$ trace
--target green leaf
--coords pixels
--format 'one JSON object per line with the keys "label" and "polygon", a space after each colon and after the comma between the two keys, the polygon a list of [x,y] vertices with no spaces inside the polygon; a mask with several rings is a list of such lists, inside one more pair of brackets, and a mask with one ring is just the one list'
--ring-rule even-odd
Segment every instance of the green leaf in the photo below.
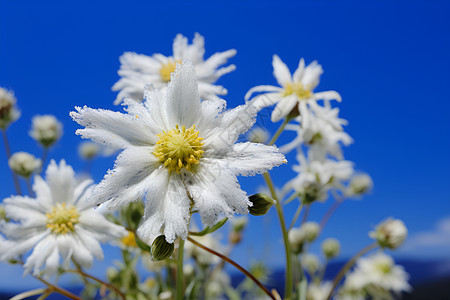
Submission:
{"label": "green leaf", "polygon": [[214,232],[219,229],[227,222],[228,218],[224,218],[213,226],[211,227],[207,227],[203,230],[200,232],[189,232],[189,235],[198,236],[204,236],[207,234]]}

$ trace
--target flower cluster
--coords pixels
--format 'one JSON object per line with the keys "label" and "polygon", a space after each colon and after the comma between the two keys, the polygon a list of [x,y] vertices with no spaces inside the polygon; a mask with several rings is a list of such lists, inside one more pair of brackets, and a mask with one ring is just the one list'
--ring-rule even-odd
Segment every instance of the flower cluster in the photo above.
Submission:
{"label": "flower cluster", "polygon": [[[64,125],[53,115],[36,115],[29,134],[43,149],[42,159],[23,151],[11,153],[6,134],[8,127],[20,116],[13,92],[0,88],[0,128],[4,136],[6,152],[17,194],[4,199],[0,209],[0,261],[23,265],[25,273],[38,278],[47,288],[21,293],[16,299],[41,294],[44,299],[53,291],[72,299],[81,299],[51,280],[63,274],[77,274],[84,282],[83,298],[104,297],[110,299],[241,299],[282,298],[276,289],[269,290],[271,274],[264,261],[251,262],[248,271],[230,258],[233,249],[243,241],[251,218],[264,216],[275,206],[279,218],[286,256],[284,298],[316,300],[337,299],[389,299],[390,295],[410,290],[407,273],[382,251],[399,248],[406,238],[408,230],[401,220],[390,218],[378,225],[369,235],[376,241],[348,261],[331,282],[326,268],[329,262],[341,255],[341,243],[336,237],[326,237],[326,224],[340,204],[350,198],[360,198],[372,190],[373,184],[369,175],[356,170],[356,164],[344,158],[343,149],[354,141],[344,130],[347,120],[341,118],[336,103],[343,100],[337,91],[317,91],[324,68],[315,60],[307,66],[303,57],[293,75],[277,55],[273,56],[274,77],[280,86],[262,85],[250,89],[241,105],[230,109],[222,98],[228,91],[216,83],[221,76],[235,70],[234,64],[223,67],[236,53],[235,49],[216,53],[204,60],[204,38],[196,33],[191,45],[182,34],[175,36],[172,55],[124,53],[120,58],[119,80],[112,87],[118,94],[113,104],[122,104],[123,112],[77,106],[69,115],[80,126],[75,133],[88,141],[79,144],[79,154],[86,164],[85,174],[81,177],[64,161],[46,160],[51,147],[61,139]],[[103,259],[102,242],[120,248],[123,258],[105,271],[107,281],[86,273],[94,259]],[[112,169],[105,172],[104,178],[96,184],[88,177],[94,158],[119,152]],[[268,172],[277,167],[286,168],[286,154],[296,150],[296,162],[292,165],[295,175],[277,188]],[[267,185],[267,192],[248,195],[238,181],[238,176],[254,176],[261,173]],[[268,128],[254,127],[258,113],[272,105],[271,122],[283,121],[271,139]],[[234,283],[223,268],[226,261],[247,275],[238,285]],[[310,219],[311,207],[334,201],[319,223]],[[293,131],[296,137],[278,148],[275,144],[284,131]],[[298,207],[292,219],[286,222],[284,205],[293,201]],[[230,226],[225,240],[217,232],[228,222]],[[319,241],[320,254],[312,251],[311,245]],[[27,184],[27,193],[22,192],[22,180]],[[375,254],[364,255],[375,248],[381,250]],[[148,273],[144,275],[138,265],[142,265]],[[234,215],[249,213],[252,217]]]}

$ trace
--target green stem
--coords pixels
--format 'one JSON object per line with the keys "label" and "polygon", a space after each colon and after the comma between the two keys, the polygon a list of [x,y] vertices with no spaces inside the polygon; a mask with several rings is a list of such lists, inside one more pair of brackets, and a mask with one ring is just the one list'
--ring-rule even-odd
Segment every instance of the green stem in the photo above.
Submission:
{"label": "green stem", "polygon": [[31,182],[31,178],[29,177],[27,177],[26,180],[26,185],[28,190],[29,196],[33,198],[34,197],[35,197]]}
{"label": "green stem", "polygon": [[372,244],[367,246],[354,255],[340,270],[339,272],[336,276],[333,281],[333,286],[331,289],[327,298],[327,300],[330,300],[332,296],[334,291],[342,279],[350,268],[354,265],[358,258],[359,258],[370,251],[378,247],[378,243],[374,243]]}
{"label": "green stem", "polygon": [[177,268],[176,289],[177,300],[182,300],[184,296],[183,267],[183,261],[184,245],[185,241],[184,240],[180,238],[179,246],[178,251]]}
{"label": "green stem", "polygon": [[288,239],[288,229],[287,231],[284,215],[282,206],[276,194],[274,186],[271,178],[269,173],[265,173],[263,176],[272,195],[272,197],[275,201],[275,204],[282,231],[285,249],[286,261],[285,287],[285,299],[287,300],[291,299],[292,295],[293,284],[292,271],[292,260],[289,240]]}
{"label": "green stem", "polygon": [[293,218],[290,225],[289,230],[294,226],[299,217],[303,207],[303,203],[301,203],[297,209]]}
{"label": "green stem", "polygon": [[[6,132],[6,130],[2,130],[3,142],[4,142],[5,150],[7,156],[8,164],[10,157],[11,159],[11,151],[9,143]],[[15,186],[16,191],[18,195],[22,195],[22,193],[19,180],[16,174],[11,169],[14,184]]]}
{"label": "green stem", "polygon": [[276,132],[273,136],[268,144],[270,146],[274,144],[280,135],[283,131],[285,126],[289,123],[290,119],[291,118],[286,117],[283,122],[277,130]]}
{"label": "green stem", "polygon": [[328,210],[325,214],[320,222],[320,232],[322,232],[328,221],[333,214],[337,209],[343,202],[344,201],[338,201],[338,200],[333,203],[333,204]]}

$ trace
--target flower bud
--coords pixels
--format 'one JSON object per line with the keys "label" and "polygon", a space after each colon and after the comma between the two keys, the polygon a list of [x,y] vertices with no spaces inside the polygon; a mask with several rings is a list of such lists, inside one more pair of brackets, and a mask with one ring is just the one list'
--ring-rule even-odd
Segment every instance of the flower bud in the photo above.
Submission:
{"label": "flower bud", "polygon": [[28,153],[24,152],[18,152],[13,154],[10,158],[8,162],[9,166],[13,172],[25,178],[27,178],[40,169],[41,165],[41,160]]}
{"label": "flower bud", "polygon": [[317,256],[313,254],[306,254],[302,256],[301,261],[302,264],[305,270],[311,275],[315,274],[319,269],[320,265],[319,260]]}
{"label": "flower bud", "polygon": [[243,216],[241,217],[235,217],[230,220],[231,221],[232,231],[239,233],[243,231],[247,225],[248,221],[248,220],[247,216]]}
{"label": "flower bud", "polygon": [[19,118],[20,114],[20,113],[15,107],[16,99],[12,92],[7,91],[6,89],[0,88],[0,129],[5,129],[13,122]]}
{"label": "flower bud", "polygon": [[248,139],[250,142],[257,143],[261,143],[263,144],[267,142],[269,138],[269,134],[267,130],[261,127],[255,127],[250,131],[248,135]]}
{"label": "flower bud", "polygon": [[174,244],[168,243],[164,235],[159,235],[153,242],[151,246],[151,251],[152,259],[155,261],[159,261],[168,259],[173,253],[174,251]]}
{"label": "flower bud", "polygon": [[293,228],[289,230],[288,234],[288,238],[290,245],[291,250],[294,254],[298,254],[302,252],[303,248],[304,239],[304,235],[301,229],[299,228]]}
{"label": "flower bud", "polygon": [[78,148],[79,156],[84,159],[86,160],[90,160],[96,157],[98,154],[100,150],[100,145],[97,144],[97,143],[85,141],[86,142],[81,143]]}
{"label": "flower bud", "polygon": [[339,255],[340,251],[340,244],[338,240],[333,238],[328,238],[322,242],[321,248],[324,255],[327,259],[331,259],[336,257]]}
{"label": "flower bud", "polygon": [[234,245],[239,243],[242,239],[242,234],[239,232],[231,231],[229,234],[229,240],[230,244],[232,244]]}
{"label": "flower bud", "polygon": [[268,212],[271,207],[271,206],[275,204],[275,201],[270,197],[266,194],[262,193],[258,193],[250,196],[249,199],[253,204],[253,206],[249,206],[249,213],[255,216],[260,216],[264,215]]}
{"label": "flower bud", "polygon": [[408,231],[404,224],[401,220],[389,218],[385,221],[379,224],[373,232],[369,233],[370,237],[376,239],[380,247],[394,249],[398,247],[403,243],[407,236]]}
{"label": "flower bud", "polygon": [[307,222],[303,224],[300,229],[301,229],[303,234],[304,240],[310,243],[314,241],[318,236],[319,235],[320,227],[318,223],[314,222]]}
{"label": "flower bud", "polygon": [[34,139],[40,143],[43,147],[47,148],[49,147],[59,140],[62,134],[62,125],[54,116],[50,115],[39,115],[32,118],[32,128],[29,134]]}
{"label": "flower bud", "polygon": [[108,279],[108,281],[112,282],[116,280],[119,275],[120,275],[118,270],[117,269],[113,267],[109,267],[106,271],[106,276]]}
{"label": "flower bud", "polygon": [[368,174],[358,174],[354,176],[353,176],[346,190],[346,195],[349,196],[359,196],[367,193],[371,190],[373,186],[373,182],[371,178]]}

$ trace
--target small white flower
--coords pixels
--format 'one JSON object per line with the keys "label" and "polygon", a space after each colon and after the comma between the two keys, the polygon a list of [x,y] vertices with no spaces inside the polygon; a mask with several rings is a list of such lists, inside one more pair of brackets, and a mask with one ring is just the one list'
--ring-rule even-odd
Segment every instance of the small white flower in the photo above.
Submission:
{"label": "small white flower", "polygon": [[297,147],[299,147],[303,144],[310,147],[310,153],[314,154],[314,158],[319,159],[325,158],[328,153],[338,159],[343,159],[341,144],[347,146],[353,142],[352,138],[340,128],[337,128],[333,125],[334,121],[329,119],[325,119],[312,113],[308,117],[301,118],[299,116],[300,124],[289,124],[286,126],[286,130],[291,130],[297,132],[297,137],[289,143],[280,148],[280,151],[286,153]]}
{"label": "small white flower", "polygon": [[350,273],[346,275],[344,283],[340,288],[336,296],[336,300],[365,300],[366,296],[364,291],[364,287],[366,284],[366,280],[359,274],[354,272],[350,272]]}
{"label": "small white flower", "polygon": [[367,174],[362,173],[360,174],[356,174],[352,177],[348,186],[345,192],[346,196],[351,197],[357,197],[367,193],[373,188],[373,182],[371,177]]}
{"label": "small white flower", "polygon": [[383,289],[399,293],[405,291],[411,290],[411,286],[407,282],[409,276],[400,265],[396,265],[391,257],[381,252],[380,252],[365,258],[360,258],[357,262],[354,273],[362,279],[358,284],[365,285],[372,284]]}
{"label": "small white flower", "polygon": [[303,254],[301,257],[301,261],[302,265],[307,272],[312,276],[314,274],[319,270],[320,266],[320,262],[318,257],[314,254],[306,253],[308,254]]}
{"label": "small white flower", "polygon": [[125,205],[139,198],[146,198],[144,220],[137,232],[143,240],[150,244],[162,229],[167,241],[171,243],[179,236],[186,239],[191,209],[198,210],[205,225],[210,226],[216,223],[220,213],[230,217],[235,213],[247,213],[250,203],[247,195],[241,189],[236,176],[262,173],[285,162],[285,158],[276,147],[250,143],[236,143],[239,136],[249,130],[255,121],[256,110],[249,104],[221,113],[227,103],[223,100],[211,101],[201,101],[198,92],[195,70],[191,62],[185,61],[177,66],[166,93],[162,94],[157,91],[147,91],[145,103],[141,103],[131,100],[125,100],[127,114],[110,111],[76,107],[77,112],[71,112],[72,119],[87,128],[77,130],[77,134],[114,148],[124,149],[117,158],[114,170],[110,171],[94,191],[92,200],[96,203],[108,202],[110,206],[117,207]]}
{"label": "small white flower", "polygon": [[17,120],[20,116],[20,111],[18,111],[15,105],[17,101],[13,93],[5,89],[0,87],[0,129],[5,129],[13,122]]}
{"label": "small white flower", "polygon": [[200,98],[209,100],[218,99],[218,95],[227,95],[227,90],[221,86],[213,84],[222,76],[236,69],[235,65],[230,65],[226,67],[218,68],[227,62],[227,60],[236,54],[236,50],[232,49],[224,52],[217,52],[204,61],[205,46],[204,48],[204,37],[196,33],[191,45],[188,44],[188,39],[179,33],[174,40],[173,47],[173,56],[165,56],[161,54],[155,54],[151,56],[129,52],[124,53],[120,58],[121,66],[118,73],[122,78],[111,88],[115,91],[120,91],[114,103],[119,105],[126,97],[141,102],[144,94],[144,87],[149,84],[154,85],[157,90],[164,91],[167,89],[167,85],[171,79],[171,74],[175,71],[177,63],[181,63],[184,60],[190,60],[194,64],[198,80],[198,88]]}
{"label": "small white flower", "polygon": [[165,292],[161,292],[158,296],[158,299],[161,300],[169,300],[173,299],[173,295],[171,291],[163,291]]}
{"label": "small white flower", "polygon": [[[216,256],[205,250],[204,250],[188,241],[185,245],[186,256],[192,257],[201,265],[208,266],[220,262],[220,258]],[[207,247],[216,251],[220,252],[220,249],[223,249],[223,247],[213,235],[209,234],[207,235],[194,237],[194,240]]]}
{"label": "small white flower", "polygon": [[344,189],[342,182],[349,180],[353,173],[353,163],[345,160],[337,161],[329,159],[321,160],[315,160],[309,161],[301,152],[296,156],[300,163],[300,165],[295,165],[293,168],[299,175],[287,183],[284,189],[292,188],[299,194],[304,203],[310,203],[316,201],[325,201],[328,196],[328,191],[333,188]]}
{"label": "small white flower", "polygon": [[340,249],[340,244],[338,240],[333,238],[327,238],[322,242],[321,247],[322,252],[327,259],[331,259],[334,258],[339,255]]}
{"label": "small white flower", "polygon": [[319,233],[320,229],[319,223],[314,222],[306,222],[299,228],[294,228],[290,229],[288,233],[288,238],[293,252],[299,254],[303,249],[303,244],[306,242],[312,243],[316,239]]}
{"label": "small white flower", "polygon": [[91,266],[94,256],[98,259],[103,259],[103,252],[99,242],[103,242],[120,237],[126,233],[124,228],[107,221],[105,217],[95,211],[86,201],[86,196],[90,191],[86,188],[92,183],[89,179],[76,185],[74,170],[62,160],[58,166],[53,160],[46,171],[46,182],[39,176],[35,176],[33,189],[36,195],[35,199],[22,196],[14,196],[4,200],[6,216],[15,222],[3,224],[1,230],[14,246],[0,253],[2,259],[14,258],[27,252],[32,249],[31,253],[26,260],[24,266],[26,274],[30,272],[37,275],[43,270],[47,276],[55,273],[60,265],[60,258],[63,262],[63,267],[67,267],[72,259],[82,266],[87,268]]}
{"label": "small white flower", "polygon": [[308,284],[306,298],[308,300],[326,300],[332,287],[332,283],[327,281],[328,282],[323,282],[319,284],[315,283]]}
{"label": "small white flower", "polygon": [[386,247],[391,249],[395,249],[399,247],[405,240],[407,236],[408,231],[405,225],[401,220],[389,218],[377,226],[375,230],[369,234],[372,238],[376,239],[378,243],[381,247]]}
{"label": "small white flower", "polygon": [[307,242],[313,242],[318,236],[320,231],[320,227],[318,223],[317,222],[309,221],[310,222],[305,222],[300,228],[303,234],[304,238]]}
{"label": "small white flower", "polygon": [[26,152],[17,152],[12,155],[8,161],[9,166],[13,172],[23,177],[27,178],[40,169],[42,164],[41,160],[30,154]]}
{"label": "small white flower", "polygon": [[43,147],[47,148],[49,147],[59,140],[62,135],[62,124],[52,115],[38,115],[32,118],[32,127],[29,133],[31,137],[41,144]]}
{"label": "small white flower", "polygon": [[305,63],[303,58],[300,60],[298,68],[292,76],[288,68],[277,55],[273,55],[273,63],[274,75],[278,83],[281,87],[266,85],[254,87],[247,92],[245,99],[249,100],[252,94],[256,92],[268,92],[264,94],[256,96],[252,101],[258,110],[276,104],[275,108],[271,116],[272,122],[276,122],[289,115],[290,113],[297,105],[300,115],[304,116],[308,113],[308,105],[312,107],[318,106],[316,101],[321,100],[329,101],[334,100],[342,101],[340,95],[334,91],[330,91],[314,93],[313,91],[318,85],[320,80],[320,76],[323,72],[322,66],[315,61],[305,67]]}

